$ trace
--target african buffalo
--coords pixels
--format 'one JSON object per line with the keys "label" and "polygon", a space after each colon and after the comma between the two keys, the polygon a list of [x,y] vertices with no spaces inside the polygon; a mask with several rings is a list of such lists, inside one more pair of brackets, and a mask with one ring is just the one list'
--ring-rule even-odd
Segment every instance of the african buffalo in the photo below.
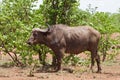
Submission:
{"label": "african buffalo", "polygon": [[64,53],[79,54],[81,52],[86,51],[90,51],[91,53],[91,70],[93,70],[92,68],[94,65],[95,60],[97,63],[97,68],[98,68],[97,72],[101,72],[100,59],[100,58],[97,52],[98,52],[98,45],[100,38],[100,33],[98,31],[91,27],[87,26],[70,27],[66,25],[60,24],[55,24],[57,25],[53,25],[46,29],[34,28],[32,31],[32,32],[31,36],[27,42],[27,43],[31,45],[40,44],[44,44],[53,50],[53,51],[55,55],[54,57],[53,55],[53,60],[52,64],[55,66],[56,64],[56,71],[60,70],[61,68],[61,61],[62,63],[61,59],[63,58]]}

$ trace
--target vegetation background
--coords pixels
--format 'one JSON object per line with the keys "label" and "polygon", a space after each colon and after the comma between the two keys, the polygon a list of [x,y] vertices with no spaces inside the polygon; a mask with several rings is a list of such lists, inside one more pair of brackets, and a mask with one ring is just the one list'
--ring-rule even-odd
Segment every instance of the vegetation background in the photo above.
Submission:
{"label": "vegetation background", "polygon": [[[89,25],[93,27],[99,31],[102,35],[102,39],[101,39],[99,51],[101,55],[105,54],[108,50],[112,49],[114,50],[113,54],[109,54],[107,55],[107,59],[112,59],[118,54],[117,51],[120,48],[116,47],[119,43],[120,45],[120,38],[116,39],[112,39],[110,38],[111,34],[115,33],[116,32],[120,33],[120,12],[116,13],[96,12],[97,8],[91,8],[91,5],[89,5],[88,9],[85,11],[79,9],[79,0],[43,0],[43,4],[40,5],[38,10],[33,8],[36,6],[34,3],[39,0],[2,0],[2,3],[0,3],[0,51],[4,52],[5,55],[7,55],[11,56],[14,65],[17,66],[25,66],[33,64],[39,64],[39,60],[35,60],[33,57],[33,55],[37,55],[39,54],[41,64],[45,64],[47,63],[45,60],[47,52],[53,54],[51,50],[45,46],[44,45],[28,46],[26,43],[26,42],[29,37],[31,32],[34,27],[46,28],[48,23],[49,25],[58,24],[65,24],[70,26]],[[89,64],[88,60],[82,60],[79,58],[73,55],[71,55],[63,59],[66,65],[67,63],[84,64]],[[89,55],[89,53],[87,52],[85,53]],[[15,55],[11,55],[11,53],[13,54]]]}

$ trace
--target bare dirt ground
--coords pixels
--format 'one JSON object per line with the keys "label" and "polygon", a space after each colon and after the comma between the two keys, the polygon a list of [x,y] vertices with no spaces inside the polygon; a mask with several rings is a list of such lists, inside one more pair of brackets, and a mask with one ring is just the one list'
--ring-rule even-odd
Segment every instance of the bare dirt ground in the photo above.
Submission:
{"label": "bare dirt ground", "polygon": [[[110,61],[106,61],[102,63],[101,62],[102,68],[102,73],[93,73],[90,71],[89,66],[75,66],[77,67],[73,66],[74,67],[70,66],[68,66],[66,67],[75,70],[73,71],[75,72],[71,73],[67,71],[63,70],[59,72],[53,72],[53,73],[48,72],[44,73],[46,72],[41,72],[39,71],[38,73],[37,69],[35,69],[33,74],[35,75],[32,77],[30,77],[28,76],[31,68],[29,67],[24,68],[16,67],[10,67],[6,68],[1,66],[0,69],[0,80],[120,80],[120,54],[117,56],[116,56],[114,60]],[[2,55],[2,59],[0,61],[0,65],[4,64],[2,63],[5,62],[11,61],[10,57],[6,55]]]}

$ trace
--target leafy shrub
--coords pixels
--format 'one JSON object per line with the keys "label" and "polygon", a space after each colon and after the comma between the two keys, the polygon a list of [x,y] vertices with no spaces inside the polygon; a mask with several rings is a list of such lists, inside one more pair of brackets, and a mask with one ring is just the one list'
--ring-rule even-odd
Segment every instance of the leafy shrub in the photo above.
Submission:
{"label": "leafy shrub", "polygon": [[[48,1],[47,3],[47,0],[43,0],[43,4],[41,5],[39,9],[36,10],[32,8],[35,6],[33,3],[39,0],[2,0],[2,4],[0,6],[0,50],[2,50],[10,55],[9,51],[10,52],[14,53],[14,57],[10,56],[13,60],[14,61],[18,61],[15,63],[22,63],[25,65],[31,64],[35,62],[36,60],[33,59],[33,55],[39,54],[39,58],[41,63],[43,64],[47,63],[45,62],[46,54],[49,53],[49,52],[53,54],[53,53],[49,48],[44,45],[38,46],[31,46],[31,47],[26,44],[26,42],[30,35],[31,31],[33,27],[40,27],[40,25],[46,25],[46,23],[53,24],[62,23],[70,25],[70,26],[87,25],[93,26],[95,28],[103,35],[107,35],[107,37],[102,37],[100,45],[100,51],[104,51],[101,53],[105,53],[108,49],[109,50],[112,45],[115,44],[119,44],[109,38],[110,34],[116,32],[120,32],[119,19],[120,16],[118,12],[118,14],[113,14],[101,12],[96,12],[96,10],[97,8],[94,9],[89,7],[87,11],[80,10],[78,7],[79,3],[78,4],[78,0],[72,0],[68,1],[66,0],[66,2],[63,0],[59,0],[59,4],[55,2],[57,1],[56,0]],[[70,56],[66,58],[65,63],[73,63],[78,64],[84,61],[74,56]],[[52,1],[53,1],[57,4],[51,5],[53,4]],[[35,24],[36,24],[36,26],[32,26]],[[44,28],[46,27],[42,27],[40,28]],[[66,5],[64,4],[67,3]],[[58,8],[59,6],[59,10]]]}

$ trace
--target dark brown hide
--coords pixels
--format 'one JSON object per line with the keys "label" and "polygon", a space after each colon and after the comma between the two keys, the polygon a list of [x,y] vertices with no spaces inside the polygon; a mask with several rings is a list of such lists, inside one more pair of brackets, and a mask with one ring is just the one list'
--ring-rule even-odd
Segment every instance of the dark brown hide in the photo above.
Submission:
{"label": "dark brown hide", "polygon": [[53,65],[57,65],[56,70],[60,70],[61,68],[61,60],[64,54],[65,53],[78,54],[84,51],[90,51],[91,53],[91,70],[94,65],[94,61],[98,62],[97,63],[98,71],[96,72],[100,72],[101,71],[100,62],[100,58],[97,52],[98,50],[98,45],[100,37],[100,33],[96,30],[91,27],[87,26],[70,27],[65,25],[59,24],[55,25],[53,25],[48,29],[33,29],[32,34],[29,40],[28,41],[29,44],[44,44],[49,47],[53,50],[56,56],[56,57],[57,58],[53,57]]}

